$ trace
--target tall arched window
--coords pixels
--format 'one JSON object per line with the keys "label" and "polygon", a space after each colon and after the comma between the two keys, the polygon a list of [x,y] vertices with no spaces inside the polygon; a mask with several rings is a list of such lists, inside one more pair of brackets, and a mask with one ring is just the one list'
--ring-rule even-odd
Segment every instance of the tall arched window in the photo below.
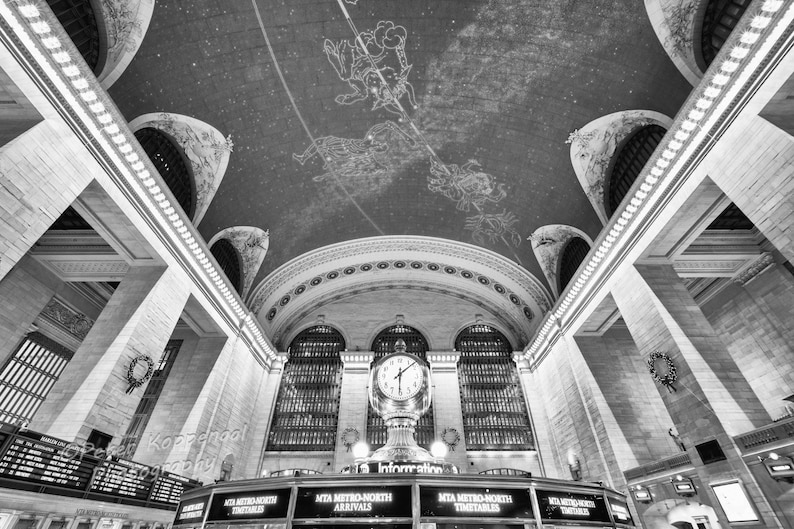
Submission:
{"label": "tall arched window", "polygon": [[239,253],[232,243],[226,239],[219,239],[214,243],[210,249],[212,254],[229,280],[233,287],[239,294],[241,290],[242,280],[242,265]]}
{"label": "tall arched window", "polygon": [[709,0],[704,15],[701,30],[701,53],[705,68],[709,66],[716,56],[750,4],[751,0]]}
{"label": "tall arched window", "polygon": [[[417,330],[408,326],[399,324],[383,330],[375,338],[372,345],[375,361],[393,352],[397,340],[402,339],[406,344],[406,352],[413,354],[425,360],[429,346],[423,335]],[[371,446],[376,447],[384,445],[387,439],[387,431],[384,422],[369,405],[367,421],[367,441]],[[421,446],[428,447],[434,440],[434,427],[433,410],[432,405],[426,414],[420,418],[416,428],[417,443]]]}
{"label": "tall arched window", "polygon": [[153,127],[144,127],[134,133],[136,137],[187,216],[192,219],[195,213],[196,195],[192,174],[185,161],[180,148],[163,132]]}
{"label": "tall arched window", "polygon": [[267,450],[276,451],[296,450],[303,451],[333,451],[335,447],[342,373],[342,364],[339,353],[346,348],[344,338],[336,329],[322,324],[302,331],[293,341],[289,349],[290,357],[284,369],[268,440]]}
{"label": "tall arched window", "polygon": [[666,132],[664,128],[658,125],[648,125],[639,129],[624,141],[614,160],[608,181],[607,203],[605,204],[607,213],[610,216],[615,212]]}
{"label": "tall arched window", "polygon": [[47,0],[50,7],[92,71],[98,73],[100,41],[97,21],[90,0]]}
{"label": "tall arched window", "polygon": [[574,276],[578,268],[590,250],[590,246],[585,240],[580,237],[573,237],[565,246],[560,259],[559,286],[559,292],[561,293]]}
{"label": "tall arched window", "polygon": [[459,380],[466,446],[468,450],[534,450],[534,440],[523,394],[512,357],[512,347],[506,338],[497,330],[487,325],[477,324],[462,330],[455,340],[455,349],[461,353],[459,364]]}

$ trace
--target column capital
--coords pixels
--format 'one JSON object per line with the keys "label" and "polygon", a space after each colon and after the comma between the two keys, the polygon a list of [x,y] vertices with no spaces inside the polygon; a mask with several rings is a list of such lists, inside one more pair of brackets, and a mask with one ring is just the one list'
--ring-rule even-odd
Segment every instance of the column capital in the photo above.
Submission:
{"label": "column capital", "polygon": [[276,374],[280,373],[283,369],[285,364],[289,359],[289,352],[277,352],[276,357],[272,360],[268,369],[268,374]]}
{"label": "column capital", "polygon": [[374,358],[374,351],[341,351],[340,355],[345,371],[356,370],[368,370]]}
{"label": "column capital", "polygon": [[426,354],[426,358],[430,366],[433,371],[446,370],[456,370],[458,362],[461,356],[461,353],[457,351],[428,351]]}

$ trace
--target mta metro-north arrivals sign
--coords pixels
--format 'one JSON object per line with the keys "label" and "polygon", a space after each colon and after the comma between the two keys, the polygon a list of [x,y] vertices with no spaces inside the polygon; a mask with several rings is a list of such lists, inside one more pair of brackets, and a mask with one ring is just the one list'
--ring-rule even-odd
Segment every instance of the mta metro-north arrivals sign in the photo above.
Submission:
{"label": "mta metro-north arrivals sign", "polygon": [[411,517],[411,486],[361,486],[354,487],[299,488],[297,498],[294,517],[298,519],[329,518],[384,518]]}
{"label": "mta metro-north arrivals sign", "polygon": [[469,488],[445,487],[430,487],[420,486],[420,493],[421,516],[489,518],[520,518],[529,519],[534,518],[529,491],[525,489]]}

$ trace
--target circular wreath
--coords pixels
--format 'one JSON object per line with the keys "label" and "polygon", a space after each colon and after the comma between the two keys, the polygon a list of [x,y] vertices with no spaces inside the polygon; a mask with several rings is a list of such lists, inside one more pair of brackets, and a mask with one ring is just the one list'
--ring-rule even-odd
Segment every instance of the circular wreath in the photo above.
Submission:
{"label": "circular wreath", "polygon": [[359,441],[360,437],[358,430],[351,427],[344,430],[341,436],[342,441],[346,447],[348,452],[352,449],[350,448]]}
{"label": "circular wreath", "polygon": [[[668,388],[668,392],[677,391],[673,384],[677,379],[677,372],[676,367],[672,360],[667,354],[655,350],[649,357],[647,361],[648,368],[651,375],[654,380]],[[659,373],[656,368],[656,364],[657,360],[663,360],[667,367],[667,372],[663,374]]]}
{"label": "circular wreath", "polygon": [[[153,375],[155,364],[152,358],[147,355],[137,355],[131,362],[128,367],[126,378],[129,384],[126,393],[130,393],[135,389],[145,384],[151,377]],[[136,377],[134,372],[137,365],[141,361],[147,363],[147,369],[145,374],[141,377]]]}
{"label": "circular wreath", "polygon": [[458,431],[454,428],[445,428],[442,433],[441,437],[444,443],[449,447],[451,451],[454,451],[454,447],[458,445],[460,441],[460,435]]}

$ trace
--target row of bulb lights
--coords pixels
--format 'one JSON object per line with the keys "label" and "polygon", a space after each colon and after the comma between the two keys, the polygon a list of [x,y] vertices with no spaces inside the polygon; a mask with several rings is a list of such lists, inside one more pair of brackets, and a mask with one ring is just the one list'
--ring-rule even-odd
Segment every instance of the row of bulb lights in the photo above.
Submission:
{"label": "row of bulb lights", "polygon": [[[133,147],[129,139],[131,135],[125,126],[120,127],[113,115],[107,109],[68,51],[63,46],[58,36],[54,34],[48,22],[44,20],[37,6],[27,1],[17,6],[20,15],[29,21],[32,31],[39,36],[41,43],[61,70],[92,114],[96,122],[84,118],[85,123],[91,126],[94,137],[101,142],[107,137],[128,164],[117,164],[133,187],[140,189],[136,182],[126,170],[131,170],[160,209],[160,213],[166,218],[202,269],[207,275],[240,320],[240,327],[245,326],[272,362],[276,357],[276,353],[267,342],[251,314],[244,310],[189,228],[185,224]],[[38,56],[39,63],[54,83],[60,84],[61,79],[39,52],[21,24],[17,22],[7,4],[0,4],[0,12],[16,32],[31,54]],[[70,92],[63,84],[61,92],[65,98],[70,99],[71,106],[78,112],[83,109],[79,102],[69,97]]]}
{"label": "row of bulb lights", "polygon": [[[761,32],[771,24],[773,13],[779,11],[784,4],[784,0],[764,0],[759,11],[751,21],[750,28],[741,35],[739,42],[723,60],[695,103],[664,148],[637,191],[616,221],[580,275],[572,285],[566,296],[561,300],[552,316],[547,318],[533,343],[527,351],[527,357],[532,358],[539,349],[555,323],[559,323],[586,283],[606,256],[623,231],[660,179],[667,175],[670,166],[677,158],[686,141],[699,126],[706,115],[706,111],[712,106],[750,51],[761,36]],[[790,7],[786,17],[790,19],[794,7]]]}

